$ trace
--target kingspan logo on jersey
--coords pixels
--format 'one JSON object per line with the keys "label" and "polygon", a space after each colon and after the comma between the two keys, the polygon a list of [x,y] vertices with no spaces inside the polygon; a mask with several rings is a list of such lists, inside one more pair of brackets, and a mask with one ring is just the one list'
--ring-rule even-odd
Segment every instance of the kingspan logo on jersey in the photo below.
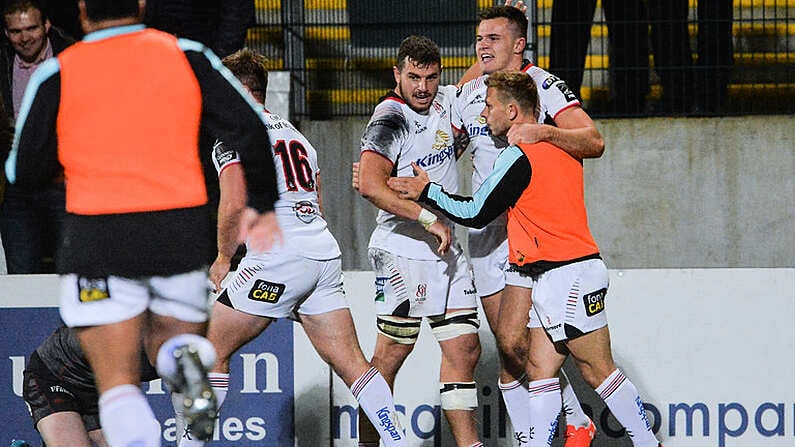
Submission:
{"label": "kingspan logo on jersey", "polygon": [[486,120],[481,115],[477,119],[476,123],[474,123],[467,125],[467,132],[470,137],[485,136],[490,136],[490,130],[486,124]]}
{"label": "kingspan logo on jersey", "polygon": [[455,153],[454,146],[450,144],[451,140],[451,136],[442,130],[436,130],[435,141],[431,148],[439,152],[432,152],[423,157],[416,160],[416,163],[423,168],[427,168],[442,164],[448,159],[452,159]]}

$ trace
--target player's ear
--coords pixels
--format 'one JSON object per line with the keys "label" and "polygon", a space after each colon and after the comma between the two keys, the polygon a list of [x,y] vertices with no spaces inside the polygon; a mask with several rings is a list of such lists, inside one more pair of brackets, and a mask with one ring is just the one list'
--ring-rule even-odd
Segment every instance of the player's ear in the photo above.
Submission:
{"label": "player's ear", "polygon": [[398,67],[397,66],[393,66],[393,73],[396,84],[399,84],[400,82],[400,71]]}
{"label": "player's ear", "polygon": [[520,37],[515,40],[513,50],[514,54],[519,54],[523,53],[525,49],[527,44],[527,40],[526,37]]}

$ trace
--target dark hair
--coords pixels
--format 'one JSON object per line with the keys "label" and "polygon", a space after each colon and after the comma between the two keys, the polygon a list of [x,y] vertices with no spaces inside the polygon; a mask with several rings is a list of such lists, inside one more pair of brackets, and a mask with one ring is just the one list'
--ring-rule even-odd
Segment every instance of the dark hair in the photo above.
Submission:
{"label": "dark hair", "polygon": [[535,83],[531,76],[523,71],[499,71],[492,74],[485,81],[486,87],[498,90],[502,98],[508,97],[516,101],[521,109],[526,112],[532,112],[534,117],[538,117],[539,103],[537,88]]}
{"label": "dark hair", "polygon": [[87,18],[93,21],[97,21],[122,18],[134,17],[138,17],[139,11],[139,0],[84,0]]}
{"label": "dark hair", "polygon": [[44,23],[48,18],[46,11],[40,1],[36,0],[10,0],[5,2],[3,9],[3,15],[9,15],[20,12],[24,12],[30,9],[34,9],[40,12],[42,23]]}
{"label": "dark hair", "polygon": [[230,55],[226,56],[222,61],[225,66],[252,92],[260,92],[264,99],[268,81],[267,58],[260,54],[247,48],[243,48]]}
{"label": "dark hair", "polygon": [[524,12],[512,6],[496,6],[483,10],[478,14],[479,21],[501,18],[506,18],[512,26],[514,31],[518,37],[526,37],[528,28],[528,20]]}
{"label": "dark hair", "polygon": [[401,71],[408,57],[416,65],[422,67],[426,67],[433,64],[437,64],[441,66],[441,56],[440,51],[435,42],[428,38],[423,36],[417,36],[413,35],[404,39],[400,44],[396,67]]}

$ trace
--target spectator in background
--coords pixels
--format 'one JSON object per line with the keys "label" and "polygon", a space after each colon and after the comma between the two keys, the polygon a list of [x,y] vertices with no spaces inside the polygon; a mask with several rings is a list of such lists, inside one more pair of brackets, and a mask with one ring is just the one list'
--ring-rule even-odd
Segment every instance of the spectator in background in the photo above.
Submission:
{"label": "spectator in background", "polygon": [[733,59],[732,27],[733,17],[732,0],[699,1],[697,8],[698,33],[697,38],[697,61],[693,60],[688,23],[689,9],[688,0],[676,0],[668,2],[647,1],[655,72],[659,75],[662,92],[661,99],[654,107],[654,111],[662,114],[719,113],[727,103],[729,77]]}
{"label": "spectator in background", "polygon": [[[649,91],[648,44],[648,28],[644,3],[640,0],[603,0],[602,5],[607,23],[611,79],[611,97],[605,112],[614,114],[631,115],[642,113],[645,109],[645,98]],[[573,92],[580,98],[586,54],[591,36],[591,28],[597,0],[554,0],[552,8],[552,17],[550,49],[550,71],[561,78],[566,79]]]}
{"label": "spectator in background", "polygon": [[[602,4],[607,22],[611,80],[611,98],[604,112],[628,116],[645,112],[645,98],[649,91],[649,26],[651,26],[651,40],[655,70],[660,79],[662,94],[660,101],[654,105],[654,111],[665,114],[696,113],[716,114],[726,105],[730,71],[733,64],[732,26],[733,18],[733,0],[697,1],[698,36],[697,41],[698,58],[694,64],[688,29],[689,0],[659,1],[603,0]],[[585,58],[590,40],[590,31],[596,4],[596,0],[556,0],[553,4],[550,52],[550,71],[569,81],[569,85],[579,97],[583,78]]]}
{"label": "spectator in background", "polygon": [[[0,233],[5,253],[8,274],[39,273],[54,273],[53,260],[64,215],[64,187],[62,175],[58,175],[47,188],[35,191],[16,185],[6,185],[2,204],[0,208]],[[38,0],[13,0],[6,2],[3,11],[5,33],[7,40],[0,48],[0,90],[6,114],[15,122],[21,107],[23,93],[32,74],[42,62],[58,54],[74,41],[52,25]],[[10,141],[2,146],[2,158],[6,159],[10,146]],[[6,129],[5,118],[2,127]]]}
{"label": "spectator in background", "polygon": [[220,57],[224,57],[244,47],[247,30],[254,22],[254,0],[147,0],[144,21],[147,25],[182,37],[198,41],[209,47]]}

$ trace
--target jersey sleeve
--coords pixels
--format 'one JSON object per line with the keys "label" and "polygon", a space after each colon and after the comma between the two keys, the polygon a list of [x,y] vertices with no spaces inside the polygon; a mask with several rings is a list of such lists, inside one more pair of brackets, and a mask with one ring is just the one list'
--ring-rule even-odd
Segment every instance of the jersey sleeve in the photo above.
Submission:
{"label": "jersey sleeve", "polygon": [[547,115],[553,120],[561,111],[574,106],[580,106],[580,102],[572,90],[568,86],[565,81],[552,74],[545,71],[540,71],[532,75],[536,83],[542,112],[538,120],[543,120]]}
{"label": "jersey sleeve", "polygon": [[240,159],[238,153],[233,149],[227,146],[224,142],[217,138],[213,145],[212,157],[212,161],[218,175],[220,176],[221,173],[225,168],[234,164],[240,164]]}
{"label": "jersey sleeve", "polygon": [[522,151],[517,146],[510,146],[503,150],[495,163],[494,170],[483,182],[471,198],[448,193],[440,185],[430,182],[420,197],[421,201],[440,211],[453,221],[467,227],[480,228],[484,227],[510,207],[514,205],[529,184],[531,175],[531,169],[529,161]]}
{"label": "jersey sleeve", "polygon": [[361,139],[360,152],[365,152],[369,151],[374,152],[388,159],[394,164],[396,164],[400,155],[403,144],[408,134],[408,123],[397,102],[390,100],[386,100],[377,106],[375,111],[363,134]]}

